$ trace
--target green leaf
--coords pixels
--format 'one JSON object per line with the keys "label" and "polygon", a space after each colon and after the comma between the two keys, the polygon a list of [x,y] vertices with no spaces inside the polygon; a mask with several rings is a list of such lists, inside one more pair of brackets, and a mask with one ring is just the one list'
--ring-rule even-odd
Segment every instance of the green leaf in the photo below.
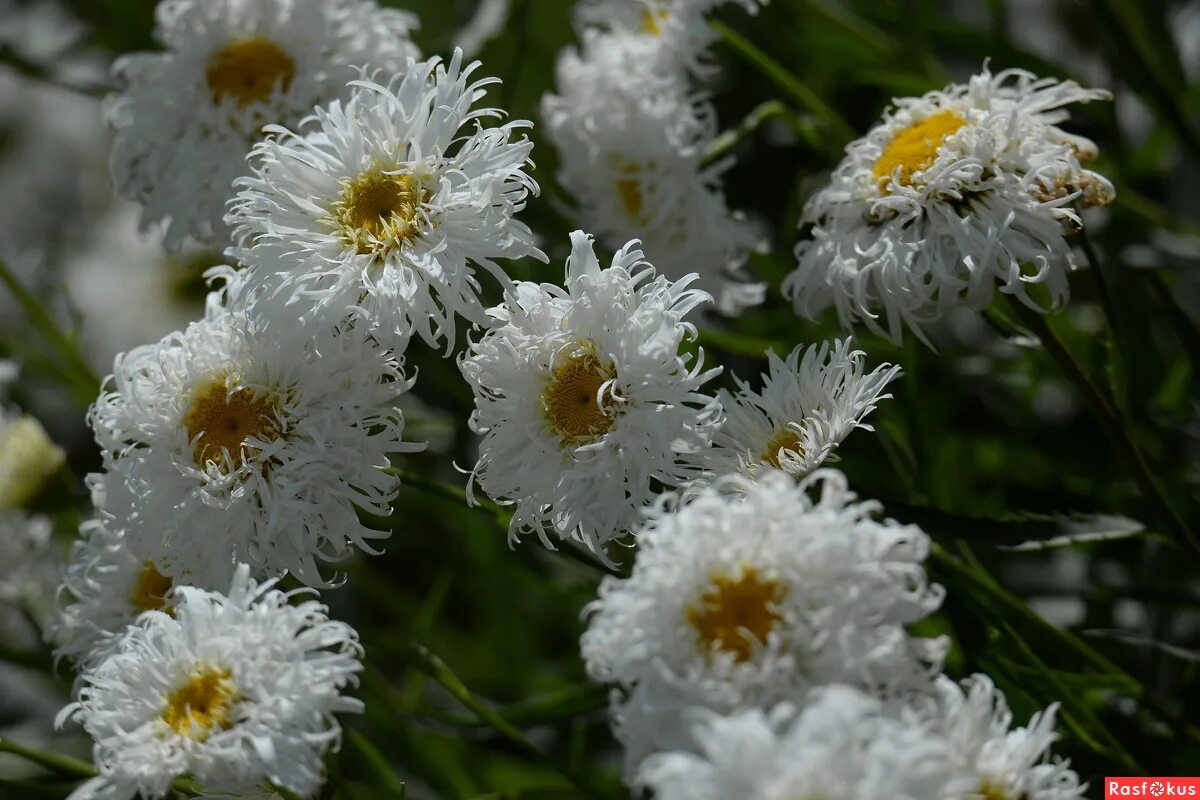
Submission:
{"label": "green leaf", "polygon": [[888,515],[898,521],[917,525],[932,537],[944,542],[961,541],[1020,551],[1038,550],[1081,545],[1148,535],[1140,522],[1117,515],[1089,514],[1040,514],[1028,512],[1017,512],[993,517],[956,514],[929,507],[890,501],[882,501]]}
{"label": "green leaf", "polygon": [[836,140],[829,143],[829,148],[835,152],[840,151],[841,145],[855,137],[855,131],[844,118],[828,104],[813,90],[776,60],[763,51],[747,38],[722,22],[714,19],[709,24],[733,49],[784,90],[802,107],[810,111],[830,127]]}
{"label": "green leaf", "polygon": [[68,368],[64,374],[75,391],[77,402],[84,406],[90,405],[99,391],[101,382],[80,350],[74,336],[63,333],[42,303],[20,283],[4,261],[0,260],[0,282],[6,286],[23,309],[32,325],[59,354]]}
{"label": "green leaf", "polygon": [[[607,706],[610,689],[592,683],[567,688],[535,698],[495,708],[496,713],[511,724],[521,726],[537,725],[554,722],[602,709]],[[474,715],[453,714],[432,707],[421,711],[443,723],[463,727],[479,727],[490,724]]]}
{"label": "green leaf", "polygon": [[405,794],[404,784],[379,751],[362,733],[349,728],[346,732],[346,739],[350,752],[357,756],[358,763],[365,769],[354,772],[358,775],[371,778],[370,783],[381,800],[404,800]]}
{"label": "green leaf", "polygon": [[587,789],[581,777],[574,774],[567,768],[559,764],[526,738],[516,727],[506,720],[495,710],[475,695],[440,658],[419,643],[413,642],[403,651],[408,661],[440,684],[457,700],[503,737],[536,760],[554,769],[586,796],[595,797],[599,795]]}

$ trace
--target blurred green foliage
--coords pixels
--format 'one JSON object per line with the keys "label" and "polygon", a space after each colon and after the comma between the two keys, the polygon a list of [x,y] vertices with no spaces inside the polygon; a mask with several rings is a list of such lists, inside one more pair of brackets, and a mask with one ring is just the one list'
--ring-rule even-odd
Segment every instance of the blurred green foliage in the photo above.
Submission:
{"label": "blurred green foliage", "polygon": [[[832,169],[849,137],[865,132],[893,96],[920,93],[966,77],[984,62],[1092,84],[1089,76],[1106,75],[1118,102],[1077,108],[1067,128],[1100,144],[1099,170],[1118,188],[1114,206],[1087,219],[1091,268],[1072,275],[1073,304],[1040,327],[999,301],[987,316],[967,315],[935,333],[936,352],[909,338],[901,348],[857,331],[870,360],[902,363],[905,375],[872,418],[877,433],[854,433],[840,450],[840,465],[860,495],[882,499],[893,517],[919,523],[939,542],[929,570],[949,591],[944,610],[922,627],[953,636],[952,674],[988,671],[1008,694],[1019,720],[1053,701],[1063,704],[1058,747],[1097,792],[1103,774],[1200,774],[1200,552],[1187,541],[1200,528],[1196,407],[1200,333],[1187,288],[1199,251],[1200,87],[1189,82],[1169,30],[1184,4],[1160,1],[1043,2],[1039,20],[1054,18],[1063,60],[1040,57],[1019,42],[1027,4],[917,0],[773,0],[756,17],[735,6],[720,9],[714,98],[725,130],[761,114],[730,146],[738,163],[724,178],[730,203],[765,225],[773,248],[751,264],[771,284],[767,304],[701,334],[706,358],[725,364],[724,386],[762,371],[766,346],[779,352],[841,334],[833,318],[814,324],[797,319],[777,291],[791,268],[800,207]],[[587,683],[577,653],[582,608],[593,597],[602,570],[528,540],[509,548],[501,510],[465,506],[459,467],[474,464],[475,438],[465,427],[473,402],[453,360],[414,344],[408,361],[420,376],[413,393],[454,421],[447,453],[428,452],[397,463],[411,478],[400,495],[386,554],[353,563],[345,586],[324,594],[335,615],[357,626],[369,661],[360,695],[368,707],[331,763],[328,798],[367,798],[412,796],[538,798],[623,796],[604,711],[606,691]],[[491,99],[515,118],[537,119],[539,97],[552,88],[556,54],[576,40],[566,0],[513,0],[508,24],[480,53],[484,72],[504,78]],[[522,216],[541,237],[552,262],[513,265],[516,278],[559,282],[571,228],[570,200],[554,181],[557,154],[534,127],[536,174],[544,192]],[[66,4],[89,25],[92,44],[116,53],[151,47],[152,0],[71,0]],[[476,4],[467,0],[397,0],[422,18],[416,39],[425,53],[445,53]],[[1139,535],[1092,541],[1062,541],[1081,530],[1068,515],[1125,515],[1146,524]],[[69,529],[81,510],[82,493],[58,493],[41,501]],[[1059,628],[1030,607],[1030,599],[1073,607],[1073,624]],[[98,465],[85,442],[70,455],[77,474]],[[1134,136],[1120,112],[1144,111],[1144,131]]]}

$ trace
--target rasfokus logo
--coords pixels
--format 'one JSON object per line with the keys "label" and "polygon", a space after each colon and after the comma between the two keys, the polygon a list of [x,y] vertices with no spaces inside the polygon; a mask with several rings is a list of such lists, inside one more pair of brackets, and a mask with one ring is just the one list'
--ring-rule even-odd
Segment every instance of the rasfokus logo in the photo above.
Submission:
{"label": "rasfokus logo", "polygon": [[1118,798],[1184,798],[1188,797],[1200,799],[1200,777],[1104,777],[1105,800],[1114,800]]}

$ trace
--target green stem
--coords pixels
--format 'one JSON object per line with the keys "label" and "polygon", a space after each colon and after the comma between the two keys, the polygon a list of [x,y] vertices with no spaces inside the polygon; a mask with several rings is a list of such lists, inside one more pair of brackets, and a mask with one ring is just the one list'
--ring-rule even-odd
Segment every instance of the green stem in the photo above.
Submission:
{"label": "green stem", "polygon": [[1200,376],[1200,330],[1190,316],[1183,310],[1170,286],[1165,283],[1161,274],[1150,270],[1146,276],[1153,293],[1166,310],[1167,316],[1177,336],[1192,362],[1194,375]]}
{"label": "green stem", "polygon": [[501,108],[511,108],[520,80],[522,68],[527,58],[527,43],[529,32],[528,22],[530,3],[526,0],[518,0],[517,8],[510,18],[513,22],[512,26],[517,32],[513,42],[513,49],[508,72],[509,77],[500,84],[499,91]]}
{"label": "green stem", "polygon": [[387,474],[399,477],[404,485],[463,504],[467,502],[467,496],[464,490],[438,480],[430,478],[412,470],[398,467],[387,467],[382,470]]}
{"label": "green stem", "polygon": [[840,6],[832,7],[823,0],[809,0],[803,4],[813,14],[821,17],[834,26],[883,55],[893,53],[901,47],[898,40],[874,25]]}
{"label": "green stem", "polygon": [[1014,300],[1011,304],[1024,325],[1036,335],[1045,349],[1082,396],[1095,418],[1126,465],[1159,524],[1178,541],[1187,543],[1196,553],[1200,555],[1200,540],[1178,513],[1151,472],[1129,431],[1109,398],[1092,379],[1041,314]]}
{"label": "green stem", "polygon": [[[609,692],[607,687],[591,684],[572,686],[543,696],[517,702],[495,709],[496,713],[513,725],[536,725],[559,721],[567,717],[602,709],[607,705]],[[487,722],[474,715],[453,713],[431,708],[420,711],[444,724],[460,727],[472,727],[487,726]]]}
{"label": "green stem", "polygon": [[[39,749],[20,744],[10,739],[0,738],[0,753],[8,753],[45,768],[57,774],[76,779],[88,779],[96,777],[98,773],[91,764],[63,754]],[[195,797],[199,793],[196,785],[185,777],[173,781],[172,790],[186,797]]]}
{"label": "green stem", "polygon": [[27,780],[0,778],[0,797],[17,797],[21,798],[40,797],[47,797],[64,798],[74,790],[74,784],[65,784],[53,785]]}
{"label": "green stem", "polygon": [[930,568],[942,581],[959,583],[958,594],[964,594],[986,607],[991,606],[998,612],[1009,612],[1013,619],[1018,619],[1031,630],[1048,639],[1053,640],[1099,672],[1119,677],[1129,682],[1131,686],[1140,686],[1140,682],[1081,640],[1048,622],[1018,598],[1008,592],[993,580],[990,575],[982,574],[951,555],[941,546],[934,544],[930,557]]}
{"label": "green stem", "polygon": [[759,48],[748,39],[719,20],[710,20],[709,25],[744,58],[785,91],[798,103],[824,121],[835,131],[839,139],[845,142],[855,138],[855,132],[852,126],[813,90],[773,58]]}
{"label": "green stem", "polygon": [[271,790],[285,800],[305,800],[305,798],[294,792],[283,787],[271,783]]}
{"label": "green stem", "polygon": [[97,773],[91,764],[59,753],[41,750],[18,743],[9,739],[0,738],[0,753],[8,753],[24,759],[61,775],[78,778],[89,778],[96,777]]}
{"label": "green stem", "polygon": [[1101,742],[1093,743],[1093,747],[1106,750],[1106,755],[1115,756],[1125,770],[1132,770],[1134,774],[1145,774],[1144,770],[1091,711],[1075,697],[1037,655],[1031,647],[1006,623],[1002,621],[1001,626],[1029,662],[1042,673],[1046,680],[1053,686],[1058,699],[1062,702],[1067,713],[1090,724],[1086,734],[1088,739],[1097,736],[1101,738]]}
{"label": "green stem", "polygon": [[[1089,272],[1108,321],[1110,328],[1116,323],[1112,296],[1102,271],[1099,257],[1085,229],[1081,229],[1077,235],[1080,244],[1089,266]],[[1081,206],[1076,204],[1076,213],[1081,213]]]}
{"label": "green stem", "polygon": [[1171,211],[1127,184],[1122,184],[1120,190],[1114,201],[1114,206],[1129,212],[1155,227],[1164,229],[1193,238],[1200,238],[1200,226],[1191,221],[1174,216]]}
{"label": "green stem", "polygon": [[778,354],[787,354],[791,348],[785,344],[744,334],[738,332],[710,327],[699,332],[699,344],[705,348],[714,349],[733,355],[765,360],[767,350],[773,350]]}
{"label": "green stem", "polygon": [[0,641],[0,660],[23,667],[40,671],[48,671],[52,665],[50,661],[43,652],[32,650],[22,650],[13,648]]}
{"label": "green stem", "polygon": [[17,279],[4,261],[0,259],[0,282],[5,284],[25,311],[32,324],[60,354],[71,368],[71,381],[83,400],[89,404],[94,400],[100,386],[100,380],[78,348],[73,339],[62,332],[46,309]]}
{"label": "green stem", "polygon": [[[462,504],[466,504],[466,494],[464,490],[400,467],[390,467],[383,469],[386,473],[400,478],[403,484],[415,489]],[[555,550],[592,571],[596,571],[606,574],[619,574],[619,570],[612,569],[590,552],[572,541],[564,541]],[[502,506],[487,498],[475,497],[475,504],[490,514],[507,536],[511,514]]]}
{"label": "green stem", "polygon": [[442,659],[419,643],[412,642],[407,649],[407,655],[414,665],[438,683],[458,701],[512,744],[560,774],[586,796],[595,797],[599,795],[585,787],[585,783],[568,769],[558,764],[539,748],[531,742],[516,728],[492,708],[475,696]]}
{"label": "green stem", "polygon": [[1160,59],[1163,53],[1174,52],[1172,48],[1160,48],[1156,46],[1155,37],[1147,30],[1138,12],[1140,4],[1122,0],[1105,0],[1094,5],[1102,19],[1107,20],[1113,35],[1120,38],[1124,45],[1122,57],[1134,67],[1133,75],[1140,71],[1146,78],[1148,92],[1153,103],[1194,157],[1200,158],[1200,131],[1194,123],[1191,113],[1180,101],[1186,87],[1177,79],[1165,73],[1166,67]]}
{"label": "green stem", "polygon": [[782,118],[791,122],[795,128],[796,124],[791,118],[792,114],[791,109],[780,100],[769,100],[760,104],[750,111],[736,127],[724,131],[711,142],[704,156],[703,165],[707,166],[719,160],[732,150],[738,143],[755,132],[767,121],[773,118]]}
{"label": "green stem", "polygon": [[383,800],[403,800],[405,793],[404,783],[399,778],[376,747],[365,737],[356,730],[350,729],[346,731],[346,739],[348,743],[360,757],[372,776],[375,780],[374,788],[383,792]]}

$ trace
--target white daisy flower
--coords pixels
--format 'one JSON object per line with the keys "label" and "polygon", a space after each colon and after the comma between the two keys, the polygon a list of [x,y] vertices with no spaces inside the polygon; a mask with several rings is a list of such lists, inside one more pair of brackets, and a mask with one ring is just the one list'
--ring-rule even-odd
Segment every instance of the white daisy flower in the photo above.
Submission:
{"label": "white daisy flower", "polygon": [[1069,761],[1050,756],[1050,747],[1058,737],[1054,727],[1057,703],[1033,715],[1026,727],[1012,728],[1012,714],[1003,695],[988,676],[977,673],[958,683],[942,675],[935,684],[936,702],[924,709],[926,718],[932,720],[938,731],[951,745],[948,762],[967,776],[960,784],[956,797],[979,797],[996,800],[1082,800],[1087,787],[1070,767]]}
{"label": "white daisy flower", "polygon": [[768,373],[762,375],[763,387],[760,393],[736,378],[739,388],[737,395],[721,390],[718,396],[727,414],[725,424],[715,436],[713,447],[699,455],[710,479],[739,472],[752,477],[767,469],[781,469],[798,478],[824,462],[836,460],[835,448],[856,428],[873,429],[863,421],[879,400],[892,397],[883,390],[901,373],[900,367],[884,363],[867,374],[864,351],[854,349],[850,339],[810,347],[797,346],[785,360],[768,350]]}
{"label": "white daisy flower", "polygon": [[397,360],[359,330],[343,329],[313,338],[277,335],[253,328],[241,315],[230,313],[191,324],[186,330],[117,357],[106,390],[90,410],[90,419],[110,473],[100,507],[139,559],[152,561],[163,574],[206,587],[221,584],[236,560],[272,575],[286,569],[309,585],[322,585],[319,563],[340,560],[358,548],[375,554],[372,542],[389,534],[363,526],[355,509],[387,516],[399,481],[385,472],[390,454],[419,450],[422,446],[402,442],[403,418],[395,407],[399,395],[411,386]]}
{"label": "white daisy flower", "polygon": [[175,588],[173,614],[152,611],[141,616],[110,657],[82,672],[79,699],[62,710],[57,724],[73,719],[95,739],[94,758],[99,776],[78,787],[68,800],[129,800],[139,793],[148,800],[164,797],[174,779],[186,776],[205,786],[251,788],[265,781],[309,797],[321,786],[324,752],[339,745],[341,730],[333,714],[362,711],[362,703],[340,693],[355,684],[362,653],[355,631],[346,624],[328,619],[326,607],[313,600],[289,604],[295,594],[272,589],[273,580],[257,585],[242,564],[227,595],[188,587]]}
{"label": "white daisy flower", "polygon": [[799,484],[778,470],[764,473],[756,482],[734,475],[704,489],[676,511],[670,496],[661,501],[637,536],[640,551],[629,579],[604,578],[597,599],[585,609],[590,624],[581,639],[581,651],[591,678],[623,688],[629,698],[615,707],[618,737],[625,743],[628,767],[656,749],[688,748],[679,711],[692,705],[726,713],[742,706],[768,707],[826,683],[848,683],[885,696],[897,696],[926,684],[940,667],[945,641],[910,637],[905,628],[938,608],[944,594],[942,587],[929,584],[921,564],[931,544],[920,528],[872,518],[881,510],[878,502],[856,502],[841,473],[826,469],[812,473]]}
{"label": "white daisy flower", "polygon": [[[711,68],[705,60],[705,50],[717,37],[708,24],[705,16],[731,0],[585,0],[578,7],[579,22],[587,26],[597,26],[606,30],[630,33],[652,41],[676,67],[690,70],[702,77],[711,74]],[[751,14],[755,13],[769,0],[733,0]]]}
{"label": "white daisy flower", "polygon": [[889,717],[878,700],[848,686],[836,685],[815,690],[801,711],[786,703],[769,710],[742,709],[725,716],[697,709],[693,729],[698,752],[668,752],[650,756],[639,768],[635,785],[653,789],[655,800],[788,800],[819,797],[823,800],[929,800],[936,797],[946,780],[949,745],[922,726]]}
{"label": "white daisy flower", "polygon": [[73,545],[71,558],[64,571],[59,596],[60,608],[56,620],[46,633],[54,643],[56,658],[66,657],[81,665],[96,665],[113,652],[129,627],[141,613],[151,610],[170,611],[173,580],[159,572],[153,562],[139,559],[127,548],[122,532],[109,530],[101,520],[91,520],[80,526],[80,538]]}
{"label": "white daisy flower", "polygon": [[1080,165],[1096,156],[1096,145],[1057,127],[1066,119],[1065,104],[1108,98],[1107,92],[1034,76],[1018,69],[992,74],[986,69],[964,85],[955,84],[920,97],[898,99],[895,108],[867,136],[850,144],[829,185],[809,200],[800,224],[812,226],[812,236],[797,244],[798,267],[782,286],[798,313],[811,318],[833,305],[845,326],[860,320],[874,331],[898,341],[905,324],[921,337],[921,327],[959,303],[978,310],[990,304],[996,288],[1042,311],[1026,294],[1026,284],[1041,284],[1054,307],[1068,297],[1067,274],[1075,265],[1066,236],[1083,225],[1072,205],[1105,205],[1115,196],[1108,180]]}
{"label": "white daisy flower", "polygon": [[8,509],[21,507],[37,495],[47,480],[64,466],[66,453],[51,440],[38,420],[32,416],[7,412],[0,407],[0,509]]}
{"label": "white daisy flower", "polygon": [[241,245],[228,251],[248,268],[247,285],[258,292],[256,302],[289,319],[313,315],[335,324],[355,306],[382,334],[417,332],[432,345],[442,338],[453,348],[456,313],[475,323],[486,323],[474,267],[482,267],[507,289],[512,284],[494,258],[546,257],[534,246],[532,231],[514,217],[539,187],[526,173],[533,142],[516,132],[531,125],[525,119],[485,128],[480,121],[503,113],[492,107],[472,108],[498,79],[470,80],[480,62],[463,67],[461,50],[446,64],[438,58],[410,66],[404,77],[382,84],[366,79],[354,81],[350,100],[323,107],[301,122],[297,133],[277,125],[266,129],[276,135],[254,147],[254,177],[239,180],[240,190],[227,218]]}
{"label": "white daisy flower", "polygon": [[676,279],[695,271],[700,277],[700,287],[715,296],[717,309],[730,315],[762,301],[766,286],[753,282],[741,271],[749,252],[760,243],[742,215],[728,210],[719,176],[733,164],[729,159],[705,165],[705,151],[716,132],[715,112],[707,101],[691,94],[682,78],[652,67],[630,71],[624,65],[651,61],[656,51],[646,37],[585,31],[582,53],[569,48],[560,57],[556,72],[558,94],[548,94],[542,100],[542,116],[548,136],[560,152],[559,182],[576,198],[581,224],[614,249],[631,238],[638,238],[663,274]]}
{"label": "white daisy flower", "polygon": [[471,479],[496,501],[515,505],[509,535],[532,529],[551,547],[549,534],[581,540],[602,556],[604,544],[637,526],[641,508],[654,497],[654,485],[677,486],[695,475],[682,456],[705,448],[722,417],[718,401],[698,391],[720,369],[702,370],[703,353],[694,361],[678,352],[684,338],[696,335],[684,316],[710,297],[690,287],[694,274],[674,283],[656,274],[632,241],[617,253],[610,267],[602,270],[592,248],[591,237],[579,230],[571,234],[572,252],[567,262],[565,290],[554,285],[520,282],[507,294],[504,304],[488,312],[500,323],[483,334],[459,363],[475,394],[476,408],[469,421],[472,429],[484,435]]}
{"label": "white daisy flower", "polygon": [[572,137],[592,155],[599,151],[621,149],[620,133],[640,125],[640,131],[630,131],[645,139],[625,148],[635,151],[655,145],[654,139],[665,139],[669,148],[689,155],[700,154],[717,132],[716,113],[703,92],[693,90],[687,77],[664,63],[660,44],[652,38],[624,32],[587,29],[581,32],[581,46],[563,48],[554,67],[558,94],[546,94],[542,100],[543,121],[554,135]]}
{"label": "white daisy flower", "polygon": [[143,227],[167,219],[165,245],[174,251],[188,235],[210,245],[228,242],[229,234],[222,221],[225,203],[233,194],[233,178],[249,173],[245,157],[268,123],[294,125],[316,105],[347,94],[346,85],[364,65],[398,73],[418,52],[408,37],[417,20],[408,13],[381,8],[372,0],[163,0],[156,8],[156,35],[165,52],[128,54],[114,62],[114,77],[123,89],[107,100],[106,113],[116,133],[110,161],[117,190],[143,204]]}

